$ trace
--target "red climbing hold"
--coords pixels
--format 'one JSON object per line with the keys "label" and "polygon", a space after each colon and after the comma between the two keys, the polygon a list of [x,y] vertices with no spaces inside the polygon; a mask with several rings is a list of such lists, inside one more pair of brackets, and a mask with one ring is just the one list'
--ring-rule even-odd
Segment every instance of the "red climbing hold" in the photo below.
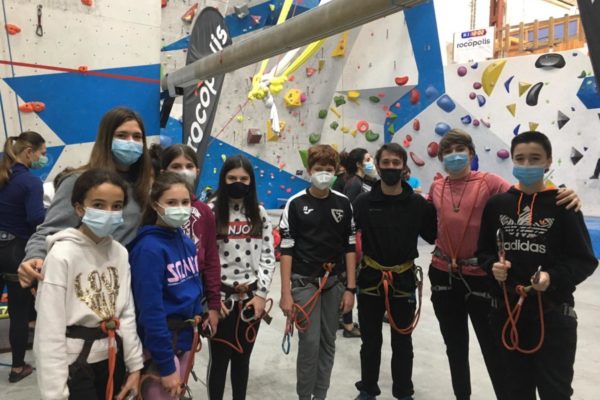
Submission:
{"label": "red climbing hold", "polygon": [[408,142],[412,142],[413,139],[411,135],[409,134],[407,134],[405,138]]}
{"label": "red climbing hold", "polygon": [[20,111],[25,113],[36,112],[40,112],[44,110],[46,105],[42,102],[27,102],[20,105],[19,108]]}
{"label": "red climbing hold", "polygon": [[187,23],[191,23],[198,10],[198,2],[191,7],[182,15],[181,20]]}
{"label": "red climbing hold", "polygon": [[82,65],[78,67],[78,71],[82,73],[84,73],[88,71],[88,66]]}
{"label": "red climbing hold", "polygon": [[369,126],[368,122],[364,120],[359,120],[356,126],[356,128],[357,130],[362,133],[366,132],[369,128]]}
{"label": "red climbing hold", "polygon": [[5,28],[9,35],[15,35],[21,32],[21,31],[20,27],[14,24],[7,24],[6,23]]}
{"label": "red climbing hold", "polygon": [[317,71],[316,68],[311,67],[307,67],[306,70],[306,76],[309,77],[313,76],[316,71]]}
{"label": "red climbing hold", "polygon": [[258,25],[260,22],[262,17],[257,15],[251,15],[251,18],[253,25]]}
{"label": "red climbing hold", "polygon": [[431,142],[427,147],[427,152],[430,157],[432,157],[432,158],[437,156],[439,151],[439,144],[436,142]]}
{"label": "red climbing hold", "polygon": [[81,2],[83,5],[90,6],[90,8],[93,4],[93,0],[81,0]]}
{"label": "red climbing hold", "polygon": [[415,119],[413,122],[413,130],[418,131],[420,130],[420,123],[419,119]]}
{"label": "red climbing hold", "polygon": [[167,5],[168,0],[161,0],[161,8],[165,8]]}
{"label": "red climbing hold", "polygon": [[409,79],[408,76],[400,76],[395,78],[395,82],[398,86],[402,86],[406,84],[407,83]]}
{"label": "red climbing hold", "polygon": [[425,165],[425,162],[417,155],[413,152],[410,152],[410,156],[412,160],[417,166],[421,167]]}
{"label": "red climbing hold", "polygon": [[411,104],[415,105],[416,104],[420,101],[420,92],[415,88],[414,87],[411,91],[410,96],[410,100]]}
{"label": "red climbing hold", "polygon": [[404,139],[403,144],[404,147],[406,148],[410,147],[411,142],[406,139]]}

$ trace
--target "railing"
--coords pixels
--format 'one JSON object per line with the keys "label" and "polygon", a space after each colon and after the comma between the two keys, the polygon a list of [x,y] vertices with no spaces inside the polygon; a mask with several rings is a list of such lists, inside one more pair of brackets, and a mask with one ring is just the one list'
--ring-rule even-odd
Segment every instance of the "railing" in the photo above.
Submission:
{"label": "railing", "polygon": [[497,29],[494,48],[495,58],[502,58],[527,54],[544,53],[550,51],[559,51],[579,48],[584,47],[586,41],[579,15],[570,16],[566,15],[561,18],[553,18],[543,21],[537,21],[527,24],[523,23],[513,26],[507,25],[503,28]]}

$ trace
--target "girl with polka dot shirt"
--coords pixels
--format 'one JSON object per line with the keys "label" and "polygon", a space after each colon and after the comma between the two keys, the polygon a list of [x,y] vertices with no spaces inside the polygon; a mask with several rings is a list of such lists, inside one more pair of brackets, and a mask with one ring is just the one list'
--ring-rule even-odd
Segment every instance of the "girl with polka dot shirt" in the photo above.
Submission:
{"label": "girl with polka dot shirt", "polygon": [[231,378],[233,399],[245,399],[249,372],[249,361],[260,320],[264,313],[267,294],[271,283],[275,267],[272,227],[267,211],[257,202],[256,183],[252,165],[243,155],[227,158],[221,170],[218,189],[214,200],[209,204],[215,214],[217,229],[217,241],[221,266],[221,321],[216,335],[210,343],[210,360],[207,375],[209,398],[213,400],[221,400],[223,396],[228,366],[231,360]]}

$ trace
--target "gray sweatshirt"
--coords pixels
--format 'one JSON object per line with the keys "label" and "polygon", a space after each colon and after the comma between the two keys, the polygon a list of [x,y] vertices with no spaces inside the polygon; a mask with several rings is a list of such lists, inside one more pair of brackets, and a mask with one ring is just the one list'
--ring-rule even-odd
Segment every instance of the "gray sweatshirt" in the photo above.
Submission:
{"label": "gray sweatshirt", "polygon": [[[44,222],[38,226],[36,231],[28,241],[26,247],[24,261],[34,258],[38,258],[45,259],[47,252],[46,238],[49,236],[67,228],[73,228],[79,226],[80,220],[71,204],[71,197],[73,188],[76,180],[81,174],[73,174],[68,176],[61,182],[59,187],[46,214]],[[139,205],[135,199],[131,184],[128,189],[128,202],[123,211],[124,223],[111,235],[115,240],[125,246],[135,237],[138,228],[141,222],[141,210]]]}

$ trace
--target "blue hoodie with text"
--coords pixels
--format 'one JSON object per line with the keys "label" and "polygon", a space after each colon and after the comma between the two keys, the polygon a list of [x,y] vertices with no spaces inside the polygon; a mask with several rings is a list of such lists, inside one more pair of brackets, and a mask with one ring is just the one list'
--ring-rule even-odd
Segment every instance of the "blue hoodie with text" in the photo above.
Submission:
{"label": "blue hoodie with text", "polygon": [[[172,346],[172,335],[167,326],[167,318],[189,319],[202,314],[201,299],[204,291],[198,268],[195,245],[182,230],[150,225],[141,227],[137,236],[129,245],[131,271],[133,292],[136,307],[139,336],[145,349],[149,351],[153,360],[157,365],[161,376],[167,376],[176,371],[174,358],[175,352]],[[192,341],[192,328],[180,332],[176,346],[176,351],[187,351],[191,349]]]}

